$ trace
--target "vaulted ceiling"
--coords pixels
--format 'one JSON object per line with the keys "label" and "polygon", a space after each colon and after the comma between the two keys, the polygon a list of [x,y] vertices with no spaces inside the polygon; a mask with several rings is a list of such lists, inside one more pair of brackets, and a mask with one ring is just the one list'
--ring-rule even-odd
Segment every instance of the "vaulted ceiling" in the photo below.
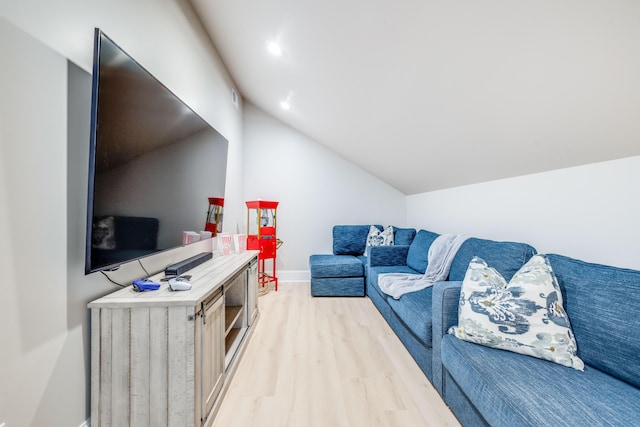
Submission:
{"label": "vaulted ceiling", "polygon": [[[407,195],[619,158],[640,155],[640,1],[524,0],[518,1],[348,0],[215,0],[190,0],[244,98]],[[271,40],[282,47],[281,56],[272,55],[266,47]],[[281,101],[289,102],[291,110],[281,108]]]}

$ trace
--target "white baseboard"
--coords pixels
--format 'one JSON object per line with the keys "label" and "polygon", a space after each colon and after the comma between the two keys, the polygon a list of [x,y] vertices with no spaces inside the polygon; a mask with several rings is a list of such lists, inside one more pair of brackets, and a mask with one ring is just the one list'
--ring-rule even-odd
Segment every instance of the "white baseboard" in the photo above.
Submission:
{"label": "white baseboard", "polygon": [[310,270],[279,270],[277,274],[279,282],[310,282]]}
{"label": "white baseboard", "polygon": [[90,427],[91,424],[90,419],[89,417],[88,419],[83,422],[79,427]]}

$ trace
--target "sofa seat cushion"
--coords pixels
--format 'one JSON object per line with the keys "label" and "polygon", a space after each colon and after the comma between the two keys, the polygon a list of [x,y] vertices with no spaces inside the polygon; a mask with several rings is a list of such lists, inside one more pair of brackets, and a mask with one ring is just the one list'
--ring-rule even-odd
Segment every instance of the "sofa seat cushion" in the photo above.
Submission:
{"label": "sofa seat cushion", "polygon": [[640,390],[588,365],[583,372],[543,360],[510,352],[486,347],[460,340],[451,335],[443,336],[441,349],[443,365],[486,421],[493,426],[541,426],[556,425],[593,426],[640,425]]}
{"label": "sofa seat cushion", "polygon": [[403,295],[397,300],[389,297],[387,300],[392,310],[424,345],[432,348],[432,287],[428,287],[419,291],[407,293]]}
{"label": "sofa seat cushion", "polygon": [[397,273],[416,274],[415,270],[412,269],[406,266],[371,266],[367,273],[367,277],[368,287],[374,289],[382,298],[386,300],[388,296],[379,288],[378,283],[378,275],[386,273]]}
{"label": "sofa seat cushion", "polygon": [[367,263],[367,257],[364,255],[359,255],[355,257],[364,265],[368,264]]}
{"label": "sofa seat cushion", "polygon": [[364,277],[364,266],[362,261],[356,257],[348,255],[338,255],[318,254],[316,255],[311,255],[309,260],[311,276],[313,278],[326,278],[349,277]]}

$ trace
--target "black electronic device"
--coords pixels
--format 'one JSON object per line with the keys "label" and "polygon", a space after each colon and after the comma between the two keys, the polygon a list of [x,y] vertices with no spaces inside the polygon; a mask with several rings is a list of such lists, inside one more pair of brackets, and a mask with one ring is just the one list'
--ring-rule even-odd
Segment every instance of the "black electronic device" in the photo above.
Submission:
{"label": "black electronic device", "polygon": [[227,163],[228,143],[226,139],[100,30],[96,28],[92,82],[91,122],[85,260],[85,273],[117,268],[122,264],[166,250],[181,246],[183,231],[202,231],[203,213],[211,196],[224,197]]}
{"label": "black electronic device", "polygon": [[167,267],[164,272],[166,276],[180,276],[185,272],[203,263],[212,258],[212,252],[203,252],[185,260]]}

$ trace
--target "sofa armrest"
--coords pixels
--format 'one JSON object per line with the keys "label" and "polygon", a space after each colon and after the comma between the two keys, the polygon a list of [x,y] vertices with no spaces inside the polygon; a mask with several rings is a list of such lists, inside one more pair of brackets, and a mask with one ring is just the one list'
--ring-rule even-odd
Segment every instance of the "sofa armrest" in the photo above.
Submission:
{"label": "sofa armrest", "polygon": [[373,246],[367,247],[368,256],[367,257],[368,266],[374,267],[377,266],[406,266],[409,247],[408,245],[398,245],[396,246]]}
{"label": "sofa armrest", "polygon": [[433,384],[441,395],[443,395],[444,369],[442,365],[441,350],[442,337],[447,334],[447,330],[452,326],[456,325],[458,321],[458,308],[462,281],[455,281],[453,282],[438,282],[434,284],[432,296],[432,342],[433,356],[432,360]]}

